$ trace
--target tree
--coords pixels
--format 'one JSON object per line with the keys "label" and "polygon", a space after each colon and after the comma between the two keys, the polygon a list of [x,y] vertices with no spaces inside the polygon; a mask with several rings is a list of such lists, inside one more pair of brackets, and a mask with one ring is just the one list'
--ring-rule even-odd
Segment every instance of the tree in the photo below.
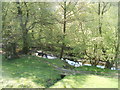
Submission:
{"label": "tree", "polygon": [[[29,30],[34,29],[34,28],[36,24],[47,25],[52,24],[52,23],[48,21],[49,17],[45,17],[46,15],[44,12],[45,15],[42,14],[44,13],[40,13],[40,16],[36,14],[39,14],[39,10],[41,12],[42,10],[47,13],[47,7],[45,8],[41,7],[37,7],[38,11],[36,12],[33,13],[29,8],[30,8],[31,3],[25,3],[27,2],[19,3],[21,2],[16,2],[18,11],[18,15],[19,19],[22,32],[23,44],[23,48],[22,49],[24,54],[27,54],[29,50],[28,34]],[[33,19],[36,19],[34,21],[29,19],[32,17],[32,13],[34,17]],[[47,5],[48,4],[45,5],[43,2],[43,5],[41,3],[39,3],[43,6],[44,4],[46,7]],[[36,6],[34,5],[39,5],[39,4],[35,4],[35,2],[33,7],[34,7]],[[33,8],[35,9],[37,8]],[[35,13],[35,15],[33,14]]]}
{"label": "tree", "polygon": [[16,43],[19,38],[20,37],[15,37],[19,35],[19,33],[16,29],[18,28],[16,27],[18,23],[16,22],[15,24],[15,20],[16,14],[12,15],[10,15],[14,12],[15,12],[14,6],[13,6],[9,3],[5,3],[5,2],[1,4],[3,4],[2,13],[3,11],[2,15],[3,19],[2,17],[2,33],[3,43],[2,41],[3,45],[3,51],[7,52],[5,54],[6,58],[12,59],[17,57],[16,50]]}
{"label": "tree", "polygon": [[[50,15],[51,11],[51,8],[52,4],[46,3],[38,3],[22,2],[18,2],[14,3],[4,3],[3,12],[3,35],[4,41],[5,43],[3,44],[7,45],[7,42],[16,42],[19,48],[22,48],[24,54],[27,54],[29,50],[29,46],[30,47],[32,43],[35,39],[36,37],[37,39],[36,34],[38,34],[38,32],[39,30],[47,25],[49,25],[49,26],[53,24],[53,23],[52,19]],[[40,36],[42,36],[41,32],[40,31]],[[33,40],[33,41],[31,41],[29,40]],[[39,41],[40,40],[36,41],[39,42]],[[44,14],[42,13],[45,12]],[[6,22],[11,22],[9,23]],[[37,33],[36,33],[33,32],[37,32]],[[32,38],[31,36],[32,34]]]}
{"label": "tree", "polygon": [[[65,52],[65,50],[67,46],[67,41],[66,43],[67,39],[67,32],[66,34],[67,28],[68,30],[67,24],[73,22],[71,21],[75,21],[71,19],[71,16],[74,14],[71,14],[73,11],[75,7],[76,3],[75,1],[75,3],[69,2],[66,1],[66,0],[63,2],[59,3],[59,6],[57,6],[58,8],[56,11],[57,14],[55,19],[61,27],[59,28],[64,27],[62,29],[61,38],[60,43],[61,41],[60,45],[61,43],[60,47],[61,45],[60,49],[61,48],[60,52],[60,56],[58,57],[62,58]],[[61,18],[61,19],[58,18],[62,17]]]}
{"label": "tree", "polygon": [[118,25],[117,38],[117,43],[115,47],[115,57],[114,58],[115,62],[115,66],[117,70],[118,66],[119,60],[118,62],[120,55],[119,51],[120,53],[120,17],[119,19],[120,15],[120,2],[118,2]]}
{"label": "tree", "polygon": [[61,49],[60,58],[61,59],[63,55],[65,44],[64,40],[65,38],[66,26],[66,1],[64,1],[64,5],[63,8],[64,12],[63,25],[63,40]]}

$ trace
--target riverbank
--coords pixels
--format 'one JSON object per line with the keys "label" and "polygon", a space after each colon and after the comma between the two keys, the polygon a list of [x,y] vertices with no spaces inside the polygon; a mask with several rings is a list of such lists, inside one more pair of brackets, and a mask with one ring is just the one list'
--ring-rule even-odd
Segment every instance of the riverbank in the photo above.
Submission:
{"label": "riverbank", "polygon": [[[57,59],[51,60],[34,56],[23,56],[18,59],[7,61],[3,60],[2,71],[3,78],[2,78],[0,82],[4,83],[2,84],[4,85],[0,88],[43,88],[56,87],[56,84],[62,80],[63,80],[68,77],[72,77],[70,76],[76,77],[75,75],[68,75],[64,77],[61,76],[61,72],[60,70],[56,70],[52,65],[55,65],[61,68],[63,68],[64,64],[65,63],[61,60]],[[118,82],[117,83],[117,78],[109,77],[111,79],[111,78],[114,80],[109,80],[107,79],[108,77],[104,77],[104,80],[113,84],[112,88],[113,86],[115,89]],[[99,70],[97,68],[91,69],[93,68],[87,67],[89,69],[86,69],[86,67],[81,67],[79,68],[74,68],[73,70],[77,69],[79,71],[83,70],[87,70],[95,72],[95,70]],[[71,81],[75,83],[84,82],[85,85],[85,82],[87,86],[87,82],[82,79],[75,82],[73,79],[69,79],[70,81],[71,82],[67,81],[66,83],[70,83],[72,84]],[[77,74],[77,77],[79,76],[79,78],[83,78],[82,72],[81,74]],[[108,70],[104,70],[102,69],[100,70],[107,73]],[[107,86],[108,88],[111,87],[111,84],[108,84]],[[87,77],[88,80],[92,80],[91,77]],[[91,85],[93,84],[92,81],[88,83]],[[61,85],[57,87],[59,88],[64,87]],[[111,72],[116,73],[111,70],[108,71]],[[72,87],[73,86],[77,88],[73,83]],[[95,81],[97,82],[100,80],[98,79]],[[70,86],[66,86],[67,89]],[[94,82],[94,85],[97,85],[97,83],[95,84]],[[98,75],[95,76],[99,77]],[[85,75],[84,73],[85,77],[87,74]],[[45,63],[48,62],[50,63]],[[102,77],[101,75],[100,77]],[[102,87],[102,84],[101,85]]]}

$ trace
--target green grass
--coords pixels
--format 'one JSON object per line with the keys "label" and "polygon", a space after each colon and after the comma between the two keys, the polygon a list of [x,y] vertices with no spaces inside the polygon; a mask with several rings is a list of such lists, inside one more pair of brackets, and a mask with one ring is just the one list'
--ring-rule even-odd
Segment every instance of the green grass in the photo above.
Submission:
{"label": "green grass", "polygon": [[[17,59],[9,61],[3,61],[2,70],[3,68],[3,82],[6,82],[3,85],[3,87],[27,87],[25,88],[30,87],[38,88],[47,87],[52,84],[56,81],[56,79],[60,78],[60,76],[58,72],[54,70],[54,68],[48,64],[44,62],[45,60],[50,62],[54,62],[53,63],[58,65],[62,67],[63,63],[61,60],[57,60],[57,59],[53,61],[54,60],[51,60],[40,58],[33,56],[27,56]],[[39,58],[39,62],[38,60]]]}
{"label": "green grass", "polygon": [[93,66],[80,66],[82,67],[75,68],[75,70],[80,71],[87,71],[92,73],[93,74],[97,75],[110,76],[114,76],[115,73],[118,73],[118,71],[116,70],[104,69]]}
{"label": "green grass", "polygon": [[57,82],[57,79],[60,79],[59,71],[56,71],[51,65],[46,63],[45,61],[47,61],[60,67],[62,67],[64,64],[64,62],[58,59],[52,60],[42,58],[34,56],[24,56],[18,59],[12,60],[5,61],[7,60],[3,60],[2,65],[2,69],[3,77],[0,81],[1,82],[3,82],[3,86],[0,86],[2,89],[2,87],[5,88],[45,88],[49,87],[54,88],[90,88],[106,88],[104,87],[111,88],[117,88],[117,86],[118,82],[116,78],[108,77],[105,76],[108,74],[101,74],[96,75],[95,76],[96,72],[104,72],[109,73],[107,72],[116,73],[116,71],[114,71],[106,69],[101,69],[94,67],[83,66],[78,68],[75,68],[75,70],[82,71],[91,71],[95,72],[93,73],[94,75],[88,75],[84,74],[84,75],[81,74],[77,75],[73,75],[67,76],[63,79]]}
{"label": "green grass", "polygon": [[49,88],[118,88],[118,83],[117,79],[105,77],[96,75],[70,75],[72,76],[67,76],[63,79],[56,83],[52,86]]}

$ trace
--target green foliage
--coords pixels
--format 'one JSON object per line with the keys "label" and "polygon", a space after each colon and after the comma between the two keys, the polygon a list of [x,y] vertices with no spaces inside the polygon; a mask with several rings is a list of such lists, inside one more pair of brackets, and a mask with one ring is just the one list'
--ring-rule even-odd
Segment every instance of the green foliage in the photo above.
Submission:
{"label": "green foliage", "polygon": [[[96,59],[105,61],[108,60],[114,60],[116,55],[118,51],[116,48],[118,44],[118,27],[117,25],[118,21],[117,8],[118,10],[117,3],[113,3],[101,2],[100,5],[100,12],[101,14],[98,13],[99,11],[98,7],[99,3],[94,3],[72,2],[66,2],[66,20],[64,20],[64,15],[63,15],[65,10],[64,7],[64,2],[53,3],[43,2],[36,3],[32,2],[27,2],[26,5],[22,2],[18,5],[21,7],[22,15],[22,22],[24,23],[27,21],[25,28],[21,27],[20,20],[20,16],[19,18],[17,4],[15,3],[4,2],[2,11],[3,11],[2,15],[3,19],[2,21],[3,25],[3,44],[5,45],[9,42],[14,43],[14,41],[17,45],[17,49],[20,49],[24,47],[25,44],[28,48],[32,49],[32,47],[36,47],[37,49],[41,49],[45,51],[49,51],[54,54],[60,56],[60,52],[62,44],[63,42],[65,45],[64,53],[63,57],[70,53],[75,53],[75,58],[84,58],[91,59],[96,58]],[[65,32],[64,34],[63,31],[64,22],[66,22]],[[29,11],[28,19],[27,17],[27,11]],[[106,10],[105,11],[102,15],[102,10]],[[71,48],[73,49],[68,50],[67,47]],[[23,33],[23,32],[27,31],[27,34]],[[101,34],[100,31],[100,26],[101,28]],[[26,39],[22,38],[26,37]],[[4,49],[3,50],[6,52]]]}

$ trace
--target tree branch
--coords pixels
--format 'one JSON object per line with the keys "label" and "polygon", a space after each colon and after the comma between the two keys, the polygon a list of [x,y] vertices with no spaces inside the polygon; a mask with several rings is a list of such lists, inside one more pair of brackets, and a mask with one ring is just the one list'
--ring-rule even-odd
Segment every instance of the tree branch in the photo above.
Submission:
{"label": "tree branch", "polygon": [[64,6],[59,3],[59,4],[63,9],[64,11]]}
{"label": "tree branch", "polygon": [[33,22],[27,29],[28,30],[30,30],[34,28],[36,24],[48,25],[49,24],[54,24],[56,23],[46,22],[42,23],[41,21],[35,21],[37,22]]}
{"label": "tree branch", "polygon": [[42,23],[39,21],[35,22],[34,22],[26,29],[29,30],[30,30],[34,28],[37,23]]}
{"label": "tree branch", "polygon": [[[103,2],[104,5],[101,13],[102,15],[107,11],[108,11],[111,5],[112,4],[106,3]],[[110,5],[108,9],[106,9],[108,5]]]}

